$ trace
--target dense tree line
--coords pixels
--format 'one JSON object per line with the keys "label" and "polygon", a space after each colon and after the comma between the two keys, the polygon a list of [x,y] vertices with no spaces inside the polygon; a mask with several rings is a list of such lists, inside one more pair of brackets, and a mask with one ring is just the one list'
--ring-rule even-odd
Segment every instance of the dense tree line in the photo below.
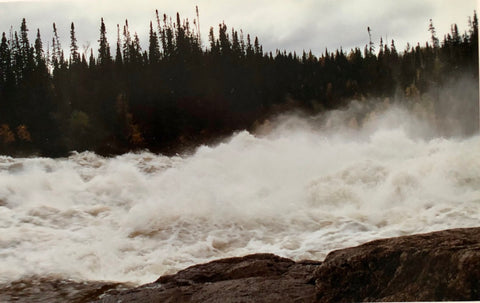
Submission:
{"label": "dense tree line", "polygon": [[433,38],[424,45],[409,46],[403,51],[398,51],[393,40],[389,42],[380,41],[377,49],[371,40],[363,50],[356,48],[347,53],[341,49],[316,56],[310,52],[299,54],[282,51],[264,53],[258,39],[220,24],[217,32],[210,28],[208,47],[203,47],[198,28],[198,9],[193,24],[177,15],[175,19],[157,14],[156,21],[150,23],[148,50],[142,50],[138,36],[130,32],[127,20],[123,26],[117,26],[117,40],[112,46],[107,39],[105,24],[101,19],[97,53],[79,53],[74,24],[71,24],[69,57],[65,55],[54,23],[52,45],[46,51],[38,29],[34,43],[29,42],[26,20],[22,20],[19,32],[2,33],[0,47],[0,153],[5,154],[25,154],[38,153],[51,156],[65,155],[69,151],[93,150],[103,154],[111,154],[146,148],[158,152],[171,153],[191,144],[204,143],[240,129],[248,129],[274,112],[298,107],[312,113],[340,107],[353,98],[382,98],[397,95],[414,97],[442,84],[452,76],[466,74],[478,79],[478,20],[476,14],[470,19],[468,31],[460,35],[456,26],[440,41],[431,22],[429,29]]}

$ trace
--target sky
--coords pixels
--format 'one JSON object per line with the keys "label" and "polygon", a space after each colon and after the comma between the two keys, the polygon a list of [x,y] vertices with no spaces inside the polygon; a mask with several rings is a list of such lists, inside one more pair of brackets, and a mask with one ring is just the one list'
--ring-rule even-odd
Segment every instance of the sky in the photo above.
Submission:
{"label": "sky", "polygon": [[123,25],[127,18],[131,34],[137,31],[144,50],[148,47],[149,22],[155,20],[155,8],[173,18],[178,11],[182,19],[187,18],[192,21],[195,17],[195,6],[199,6],[200,18],[200,29],[204,45],[208,44],[207,36],[210,27],[214,27],[217,34],[218,24],[225,22],[229,29],[233,28],[258,37],[264,51],[284,50],[300,53],[304,50],[310,51],[318,56],[326,50],[333,51],[342,47],[346,52],[355,47],[363,48],[369,41],[367,27],[371,27],[372,39],[378,49],[380,38],[390,43],[393,38],[398,51],[404,50],[408,41],[411,45],[423,44],[431,38],[427,28],[431,18],[441,41],[444,34],[450,32],[451,24],[456,23],[461,33],[468,29],[468,18],[479,5],[479,0],[298,0],[169,0],[36,0],[24,1],[0,0],[0,32],[8,33],[11,27],[18,32],[22,18],[26,18],[31,43],[39,27],[45,46],[52,36],[52,22],[56,23],[63,49],[68,49],[70,42],[69,33],[71,21],[75,23],[77,40],[81,51],[97,50],[100,24],[100,20],[103,16],[107,29],[108,39],[112,47],[116,45],[117,24]]}

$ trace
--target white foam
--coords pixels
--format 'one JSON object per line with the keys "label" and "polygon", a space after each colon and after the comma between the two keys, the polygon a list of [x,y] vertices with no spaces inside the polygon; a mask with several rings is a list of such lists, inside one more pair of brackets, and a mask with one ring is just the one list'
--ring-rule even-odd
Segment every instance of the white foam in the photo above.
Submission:
{"label": "white foam", "polygon": [[378,114],[356,129],[346,129],[333,120],[345,121],[340,116],[309,119],[289,116],[273,122],[261,137],[242,131],[217,147],[200,147],[194,155],[186,157],[166,157],[148,153],[128,154],[112,158],[103,158],[91,153],[74,154],[67,159],[28,159],[0,158],[0,281],[9,281],[25,275],[58,275],[64,278],[142,282],[150,282],[162,274],[169,273],[193,264],[217,258],[260,252],[270,252],[296,259],[323,259],[330,250],[354,245],[377,238],[458,227],[477,226],[480,218],[480,137],[448,139],[432,137],[429,131],[419,135],[414,126],[422,123],[406,123],[406,113],[396,108],[393,113]]}

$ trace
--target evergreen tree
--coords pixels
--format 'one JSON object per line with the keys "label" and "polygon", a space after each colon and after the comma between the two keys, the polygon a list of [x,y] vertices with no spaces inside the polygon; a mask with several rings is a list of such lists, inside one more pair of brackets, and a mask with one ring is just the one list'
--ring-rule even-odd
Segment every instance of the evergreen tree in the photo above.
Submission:
{"label": "evergreen tree", "polygon": [[132,43],[130,33],[128,27],[128,20],[126,20],[125,23],[123,33],[123,59],[125,64],[130,63],[132,59],[131,51],[132,49]]}
{"label": "evergreen tree", "polygon": [[12,59],[12,69],[14,76],[16,84],[18,85],[19,83],[23,78],[24,58],[22,54],[20,43],[17,32],[15,30],[13,40],[11,41],[12,47],[11,45]]}
{"label": "evergreen tree", "polygon": [[166,58],[169,58],[175,55],[175,51],[174,33],[173,26],[171,21],[170,19],[170,24],[167,23],[167,17],[164,13],[164,31],[162,34],[162,41],[164,54]]}
{"label": "evergreen tree", "polygon": [[54,33],[52,40],[52,61],[54,73],[56,73],[59,69],[62,64],[63,64],[62,59],[62,50],[61,46],[60,41],[55,23],[53,23],[53,35]]}
{"label": "evergreen tree", "polygon": [[131,58],[133,63],[137,64],[137,66],[141,65],[141,64],[143,60],[142,51],[138,35],[139,34],[135,33],[134,36],[131,46]]}
{"label": "evergreen tree", "polygon": [[153,28],[152,22],[150,22],[149,44],[149,60],[150,64],[154,64],[159,62],[160,58],[160,54],[159,43],[157,35]]}
{"label": "evergreen tree", "polygon": [[28,56],[28,51],[30,47],[30,46],[28,38],[28,31],[25,18],[23,18],[22,21],[20,29],[20,50],[22,54],[25,58]]}
{"label": "evergreen tree", "polygon": [[70,39],[71,40],[70,47],[70,55],[72,63],[77,64],[81,63],[80,62],[80,55],[78,52],[77,40],[75,34],[75,29],[73,21],[71,24]]}
{"label": "evergreen tree", "polygon": [[474,11],[473,20],[470,25],[470,34],[471,42],[474,46],[475,45],[475,41],[478,41],[478,19],[476,11]]}
{"label": "evergreen tree", "polygon": [[214,32],[214,30],[212,26],[209,31],[209,36],[210,48],[210,52],[214,54],[219,54],[219,48],[216,42]]}
{"label": "evergreen tree", "polygon": [[121,47],[120,32],[120,28],[118,24],[117,25],[117,42],[116,49],[115,64],[116,62],[117,66],[121,66],[123,63]]}
{"label": "evergreen tree", "polygon": [[91,69],[95,68],[96,67],[96,63],[95,58],[93,54],[93,50],[92,48],[90,53],[89,60],[89,64],[88,64]]}
{"label": "evergreen tree", "polygon": [[21,62],[22,78],[24,78],[29,72],[33,71],[34,67],[34,63],[33,52],[30,46],[29,40],[28,37],[28,29],[26,25],[26,21],[24,17],[22,20],[20,31],[20,56],[22,63]]}
{"label": "evergreen tree", "polygon": [[372,40],[371,31],[370,27],[367,27],[367,31],[369,36],[369,42],[368,51],[368,55],[372,55],[375,51],[375,49],[374,44]]}
{"label": "evergreen tree", "polygon": [[428,29],[431,35],[431,40],[432,44],[435,49],[438,49],[440,45],[439,44],[439,40],[436,35],[436,31],[434,25],[433,27],[433,22],[431,18],[430,20],[429,27]]}
{"label": "evergreen tree", "polygon": [[48,72],[43,49],[43,45],[40,34],[40,30],[38,28],[37,30],[37,34],[34,46],[35,52],[35,62],[38,70],[42,72],[46,73]]}
{"label": "evergreen tree", "polygon": [[254,45],[254,49],[255,55],[262,55],[263,51],[262,52],[262,48],[259,42],[258,37],[255,37]]}
{"label": "evergreen tree", "polygon": [[5,32],[3,32],[0,47],[0,83],[2,92],[5,87],[5,83],[6,83],[9,76],[9,72],[11,71],[11,54],[9,46],[7,40]]}
{"label": "evergreen tree", "polygon": [[110,47],[107,40],[106,33],[106,29],[103,18],[101,18],[100,37],[98,41],[99,42],[98,57],[98,64],[101,66],[105,66],[112,62],[111,61]]}

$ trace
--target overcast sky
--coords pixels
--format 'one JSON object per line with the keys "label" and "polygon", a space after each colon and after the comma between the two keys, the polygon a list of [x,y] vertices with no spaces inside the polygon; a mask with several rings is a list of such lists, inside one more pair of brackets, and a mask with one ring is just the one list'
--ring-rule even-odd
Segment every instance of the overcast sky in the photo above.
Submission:
{"label": "overcast sky", "polygon": [[137,32],[143,45],[146,49],[149,22],[155,18],[155,8],[173,18],[178,11],[182,18],[195,19],[195,5],[199,6],[201,31],[205,47],[209,29],[212,25],[217,32],[218,24],[224,21],[227,26],[258,37],[266,52],[278,49],[300,52],[304,49],[318,55],[327,48],[331,51],[341,47],[346,51],[357,46],[363,49],[368,42],[367,26],[372,29],[372,36],[377,48],[380,37],[390,42],[393,38],[398,50],[403,50],[408,42],[413,45],[419,42],[423,43],[429,40],[428,23],[432,19],[440,39],[449,31],[452,23],[457,23],[461,32],[468,28],[468,16],[472,16],[478,5],[478,0],[285,0],[171,0],[48,0],[10,1],[0,0],[0,32],[8,32],[11,26],[18,32],[22,18],[26,18],[32,43],[38,27],[45,45],[51,40],[52,22],[56,23],[63,48],[68,48],[70,23],[75,22],[77,37],[81,49],[91,46],[95,51],[98,47],[99,28],[101,16],[105,20],[110,45],[114,47],[116,40],[116,24],[122,25],[128,19],[131,33]]}

